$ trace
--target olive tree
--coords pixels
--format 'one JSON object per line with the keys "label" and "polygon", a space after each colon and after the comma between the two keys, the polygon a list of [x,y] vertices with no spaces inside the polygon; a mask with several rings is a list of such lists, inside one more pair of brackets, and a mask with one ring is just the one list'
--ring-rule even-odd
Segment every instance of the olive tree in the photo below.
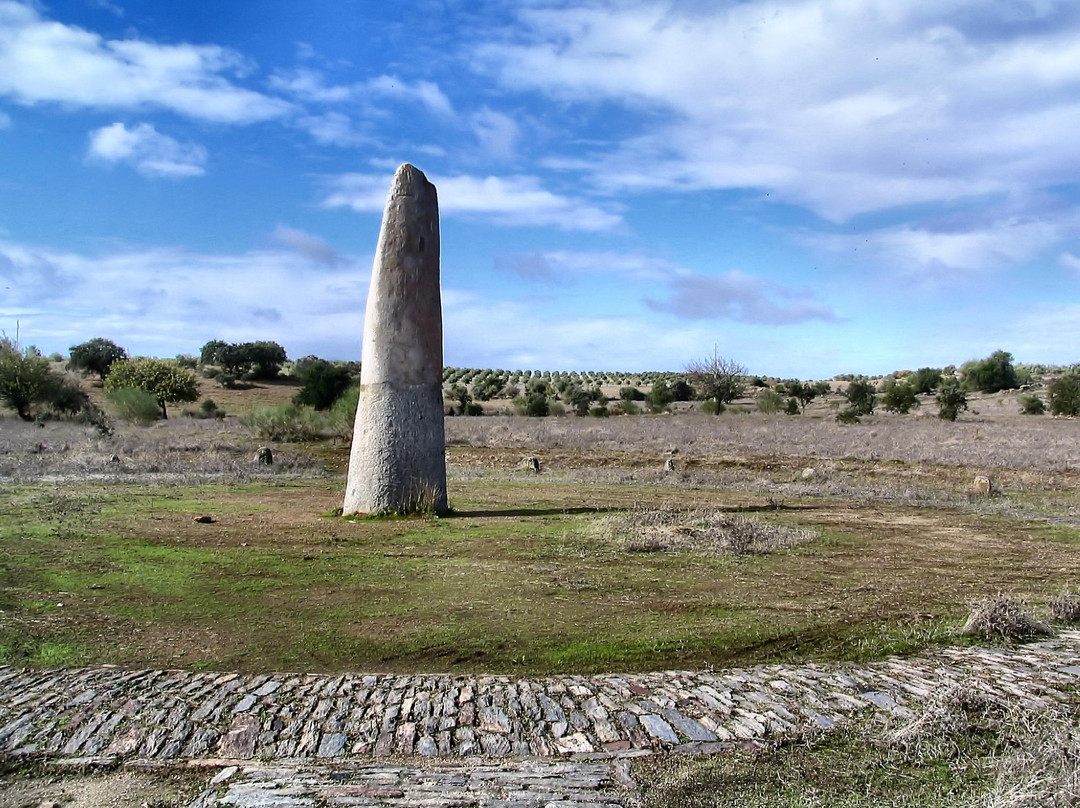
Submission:
{"label": "olive tree", "polygon": [[99,337],[69,348],[68,369],[97,374],[103,382],[106,377],[112,364],[117,361],[128,358],[126,350],[110,340]]}
{"label": "olive tree", "polygon": [[714,400],[716,404],[715,414],[719,414],[724,411],[726,405],[743,395],[746,385],[746,368],[734,360],[720,355],[715,344],[711,355],[702,359],[691,361],[685,371],[704,401]]}
{"label": "olive tree", "polygon": [[163,418],[167,418],[166,402],[194,402],[198,397],[198,389],[195,375],[189,370],[181,368],[174,363],[162,360],[146,358],[120,360],[114,363],[105,381],[105,391],[127,388],[141,389],[154,396],[160,406]]}

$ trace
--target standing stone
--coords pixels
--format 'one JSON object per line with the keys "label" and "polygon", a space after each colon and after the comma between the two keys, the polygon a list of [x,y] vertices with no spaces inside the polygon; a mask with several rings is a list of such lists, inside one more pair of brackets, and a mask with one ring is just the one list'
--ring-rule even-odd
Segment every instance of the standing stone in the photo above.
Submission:
{"label": "standing stone", "polygon": [[443,367],[439,221],[436,189],[418,169],[406,163],[397,169],[389,194],[379,236],[366,310],[359,396],[343,510],[344,514],[430,511],[441,512],[447,509],[442,384]]}

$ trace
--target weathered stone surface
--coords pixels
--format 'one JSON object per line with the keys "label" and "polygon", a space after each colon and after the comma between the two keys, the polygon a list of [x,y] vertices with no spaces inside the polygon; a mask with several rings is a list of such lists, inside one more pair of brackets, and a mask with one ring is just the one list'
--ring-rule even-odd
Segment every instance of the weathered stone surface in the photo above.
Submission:
{"label": "weathered stone surface", "polygon": [[442,319],[440,281],[440,241],[437,193],[435,188],[417,168],[405,163],[397,170],[389,193],[376,252],[366,310],[359,398],[344,503],[344,514],[408,511],[424,508],[446,510],[445,440],[442,403]]}

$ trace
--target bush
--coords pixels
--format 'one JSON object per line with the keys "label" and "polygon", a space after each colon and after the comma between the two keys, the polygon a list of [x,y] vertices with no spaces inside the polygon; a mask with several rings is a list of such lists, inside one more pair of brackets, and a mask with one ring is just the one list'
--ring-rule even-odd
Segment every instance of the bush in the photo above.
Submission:
{"label": "bush", "polygon": [[876,394],[873,386],[867,379],[857,379],[850,382],[844,394],[848,401],[850,410],[857,416],[873,414],[876,404]]}
{"label": "bush", "polygon": [[636,387],[630,386],[625,386],[620,388],[619,395],[621,400],[626,401],[642,401],[646,399],[646,395]]}
{"label": "bush", "polygon": [[837,423],[848,424],[860,423],[860,416],[853,408],[849,407],[838,412],[835,418]]}
{"label": "bush", "polygon": [[1052,598],[1048,603],[1051,616],[1054,620],[1069,623],[1080,623],[1080,593],[1072,592],[1066,592]]}
{"label": "bush", "polygon": [[155,396],[147,391],[138,388],[128,387],[112,387],[106,393],[106,398],[110,410],[115,417],[128,422],[140,425],[146,425],[155,421],[161,417],[161,409]]}
{"label": "bush", "polygon": [[45,403],[52,412],[63,415],[73,415],[81,412],[89,403],[89,398],[79,382],[75,379],[69,376],[51,373],[46,382],[43,399]]}
{"label": "bush", "polygon": [[932,392],[940,385],[942,376],[941,370],[928,367],[917,369],[907,380],[916,394],[927,394]]}
{"label": "bush", "polygon": [[756,398],[756,403],[758,411],[764,414],[774,414],[780,411],[784,404],[784,398],[772,389],[763,389],[758,394]]}
{"label": "bush", "polygon": [[1048,386],[1048,395],[1050,412],[1054,415],[1080,415],[1080,375],[1069,373],[1051,382]]}
{"label": "bush", "polygon": [[125,359],[114,362],[105,381],[106,392],[121,388],[138,388],[151,394],[156,398],[163,418],[167,418],[166,402],[192,402],[198,399],[198,389],[196,380],[193,372],[179,367],[173,363],[155,359]]}
{"label": "bush", "polygon": [[961,367],[961,379],[966,389],[987,393],[994,393],[1001,390],[1014,389],[1019,386],[1012,361],[1013,357],[1010,353],[999,350],[986,359],[969,361]]}
{"label": "bush", "polygon": [[802,411],[799,400],[796,398],[792,397],[787,399],[785,410],[786,414],[791,415],[799,415]]}
{"label": "bush", "polygon": [[15,410],[20,418],[27,421],[34,420],[34,406],[42,402],[46,396],[52,375],[47,358],[42,357],[32,346],[22,351],[12,339],[4,337],[0,339],[0,399],[9,407]]}
{"label": "bush", "polygon": [[942,382],[935,400],[939,407],[938,417],[943,420],[955,421],[960,413],[968,409],[967,396],[959,381],[954,378],[949,378]]}
{"label": "bush", "polygon": [[1034,395],[1021,395],[1017,400],[1020,407],[1020,413],[1027,415],[1043,415],[1046,411],[1046,406],[1042,399]]}
{"label": "bush", "polygon": [[610,417],[610,412],[606,404],[598,404],[589,409],[589,415],[593,417]]}
{"label": "bush", "polygon": [[648,395],[648,401],[650,410],[655,413],[663,412],[667,410],[669,405],[674,401],[674,394],[665,380],[660,379],[654,382]]}
{"label": "bush", "polygon": [[248,417],[242,420],[261,440],[279,442],[305,442],[317,440],[321,437],[325,422],[315,411],[291,403],[281,405],[256,408]]}
{"label": "bush", "polygon": [[888,378],[883,384],[881,401],[882,405],[887,411],[905,414],[920,405],[914,388],[909,383]]}
{"label": "bush", "polygon": [[640,414],[641,411],[635,401],[626,399],[622,399],[616,404],[620,412],[625,415],[635,415]]}

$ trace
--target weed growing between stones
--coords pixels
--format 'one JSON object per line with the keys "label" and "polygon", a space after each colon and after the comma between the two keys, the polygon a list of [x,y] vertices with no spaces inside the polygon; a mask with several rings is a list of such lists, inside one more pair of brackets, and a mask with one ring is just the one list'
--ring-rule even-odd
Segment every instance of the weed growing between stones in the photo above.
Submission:
{"label": "weed growing between stones", "polygon": [[645,804],[653,808],[801,808],[812,806],[955,808],[1038,808],[1073,805],[1080,790],[1080,712],[1077,704],[1033,713],[1015,703],[959,686],[931,699],[921,714],[909,718],[869,719],[827,731],[809,732],[760,750],[736,750],[712,757],[660,756],[641,759],[634,768]]}
{"label": "weed growing between stones", "polygon": [[672,552],[695,550],[718,554],[761,555],[794,547],[814,540],[817,534],[809,530],[779,526],[744,515],[732,515],[718,510],[700,509],[687,510],[636,508],[625,513],[602,517],[596,526],[600,535],[619,544],[628,552]]}

